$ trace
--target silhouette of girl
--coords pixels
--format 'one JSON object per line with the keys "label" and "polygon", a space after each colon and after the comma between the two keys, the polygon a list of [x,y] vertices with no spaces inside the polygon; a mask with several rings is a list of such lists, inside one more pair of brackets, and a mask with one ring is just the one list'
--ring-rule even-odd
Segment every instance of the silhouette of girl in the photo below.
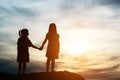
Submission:
{"label": "silhouette of girl", "polygon": [[58,58],[59,48],[60,44],[59,43],[59,34],[57,34],[57,31],[55,23],[51,23],[49,26],[49,30],[47,34],[46,33],[46,37],[42,44],[42,47],[41,45],[40,50],[42,50],[47,40],[48,40],[48,44],[46,54],[47,60],[46,64],[46,68],[47,72],[49,72],[49,68],[51,64],[51,72],[55,71],[54,70],[55,60],[56,59]]}
{"label": "silhouette of girl", "polygon": [[28,34],[28,29],[23,29],[19,31],[19,36],[17,44],[17,55],[18,69],[18,74],[21,74],[21,68],[22,70],[23,68],[22,73],[25,74],[26,67],[26,63],[30,62],[29,61],[29,53],[28,49],[29,51],[28,47],[32,47],[38,49],[38,48],[34,46],[31,42],[28,37],[29,33]]}

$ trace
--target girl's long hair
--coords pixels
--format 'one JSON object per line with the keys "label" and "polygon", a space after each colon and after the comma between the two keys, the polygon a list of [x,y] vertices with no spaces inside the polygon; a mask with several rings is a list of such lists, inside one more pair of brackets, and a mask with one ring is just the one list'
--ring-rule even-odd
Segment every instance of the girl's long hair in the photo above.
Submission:
{"label": "girl's long hair", "polygon": [[49,26],[49,30],[48,33],[49,33],[52,34],[50,33],[57,34],[57,31],[55,23],[51,23]]}

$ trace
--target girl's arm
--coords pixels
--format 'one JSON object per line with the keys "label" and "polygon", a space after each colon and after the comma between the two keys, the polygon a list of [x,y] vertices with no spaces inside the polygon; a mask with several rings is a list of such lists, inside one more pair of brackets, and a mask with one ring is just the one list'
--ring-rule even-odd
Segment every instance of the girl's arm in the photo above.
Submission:
{"label": "girl's arm", "polygon": [[34,46],[30,40],[29,39],[28,37],[28,42],[27,40],[29,47],[32,47],[36,49],[40,49],[38,47]]}
{"label": "girl's arm", "polygon": [[42,46],[38,49],[42,50],[47,40],[47,37],[46,37],[42,44]]}
{"label": "girl's arm", "polygon": [[33,45],[32,46],[33,48],[38,49],[39,49],[39,48]]}

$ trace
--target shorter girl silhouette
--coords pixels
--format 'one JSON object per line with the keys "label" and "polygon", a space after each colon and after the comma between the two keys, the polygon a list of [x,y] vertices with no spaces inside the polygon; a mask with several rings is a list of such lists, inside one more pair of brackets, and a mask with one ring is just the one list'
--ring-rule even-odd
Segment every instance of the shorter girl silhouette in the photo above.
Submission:
{"label": "shorter girl silhouette", "polygon": [[38,49],[38,48],[34,46],[31,42],[28,37],[29,33],[28,34],[28,29],[23,29],[19,31],[19,36],[17,44],[17,55],[18,69],[18,74],[21,74],[21,70],[23,67],[22,73],[25,74],[26,67],[26,63],[30,62],[29,61],[29,51],[28,47],[32,47]]}
{"label": "shorter girl silhouette", "polygon": [[47,72],[49,72],[49,68],[51,64],[51,72],[55,71],[54,70],[55,60],[56,59],[58,58],[59,48],[60,44],[59,43],[59,34],[57,34],[57,32],[56,25],[53,23],[52,22],[49,26],[49,30],[47,34],[46,33],[46,37],[44,41],[43,42],[42,47],[41,45],[40,50],[42,50],[47,40],[48,40],[48,43],[46,55],[47,58],[46,67]]}

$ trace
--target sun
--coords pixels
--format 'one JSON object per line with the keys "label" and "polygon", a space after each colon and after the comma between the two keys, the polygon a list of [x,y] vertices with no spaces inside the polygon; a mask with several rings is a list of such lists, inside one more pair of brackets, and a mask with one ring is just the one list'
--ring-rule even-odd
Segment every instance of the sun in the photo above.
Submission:
{"label": "sun", "polygon": [[89,50],[93,50],[94,49],[94,45],[91,45],[94,43],[90,43],[93,41],[88,41],[91,39],[89,35],[91,33],[88,34],[89,31],[88,30],[80,29],[71,29],[69,30],[63,34],[62,35],[62,39],[60,40],[62,44],[61,45],[61,50],[66,54],[68,54],[74,56],[78,56],[89,51]]}
{"label": "sun", "polygon": [[65,47],[64,48],[65,52],[68,54],[72,55],[73,56],[77,56],[82,54],[89,50],[89,46],[87,44],[79,43],[74,44],[76,43],[72,44],[70,44]]}

